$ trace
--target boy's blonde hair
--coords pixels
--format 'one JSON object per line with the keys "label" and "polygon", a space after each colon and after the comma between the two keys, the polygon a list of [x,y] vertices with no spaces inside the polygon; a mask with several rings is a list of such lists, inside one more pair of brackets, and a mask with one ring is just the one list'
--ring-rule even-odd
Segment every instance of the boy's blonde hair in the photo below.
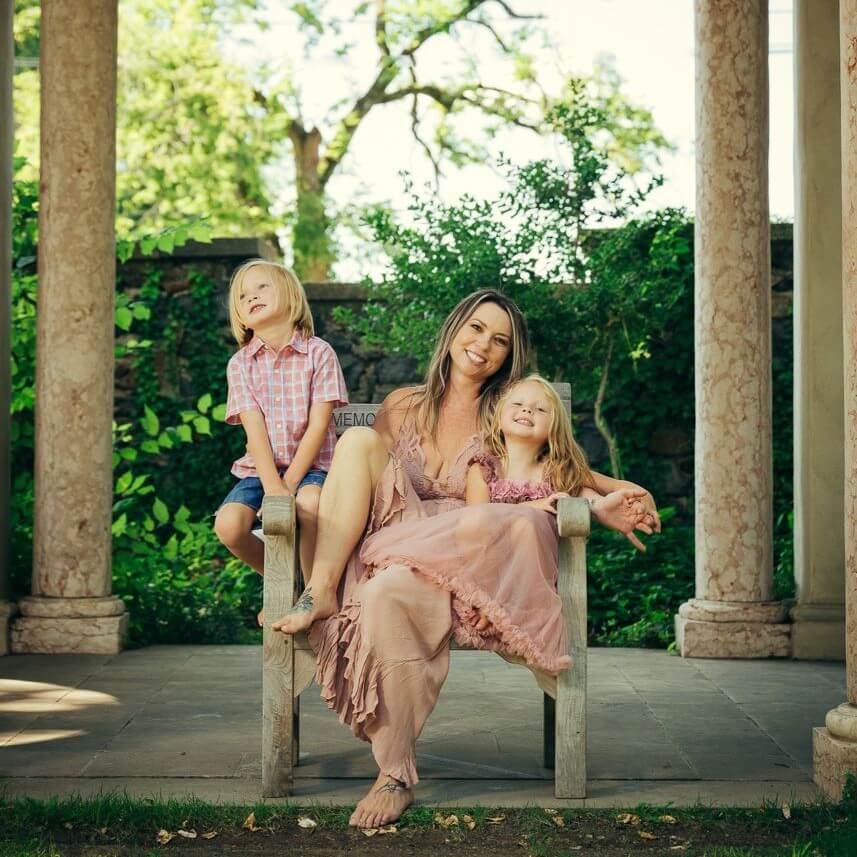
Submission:
{"label": "boy's blonde hair", "polygon": [[306,337],[314,336],[314,323],[305,290],[294,272],[285,266],[261,259],[253,259],[244,263],[236,269],[231,278],[229,288],[229,314],[232,333],[240,346],[247,344],[254,335],[252,328],[247,327],[241,319],[240,304],[240,297],[245,276],[251,269],[259,267],[264,269],[271,278],[272,285],[276,288],[286,316],[289,322]]}
{"label": "boy's blonde hair", "polygon": [[563,491],[575,496],[584,487],[594,488],[594,480],[584,452],[574,439],[570,417],[558,394],[550,383],[540,375],[532,374],[513,383],[507,387],[496,407],[493,418],[490,432],[486,440],[486,449],[501,461],[507,457],[505,442],[500,426],[503,409],[518,385],[528,382],[534,382],[540,384],[552,408],[551,420],[547,441],[538,458],[543,464],[543,478],[551,483],[555,491]]}

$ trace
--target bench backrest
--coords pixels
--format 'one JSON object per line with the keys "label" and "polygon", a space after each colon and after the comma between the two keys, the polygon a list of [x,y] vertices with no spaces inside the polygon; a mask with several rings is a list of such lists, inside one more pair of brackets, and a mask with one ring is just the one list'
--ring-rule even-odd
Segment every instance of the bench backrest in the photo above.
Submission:
{"label": "bench backrest", "polygon": [[[338,409],[333,413],[337,436],[341,435],[346,429],[356,426],[372,427],[380,404],[368,403],[352,403],[347,406]],[[571,412],[571,391],[570,384],[565,382],[552,383],[570,416]]]}

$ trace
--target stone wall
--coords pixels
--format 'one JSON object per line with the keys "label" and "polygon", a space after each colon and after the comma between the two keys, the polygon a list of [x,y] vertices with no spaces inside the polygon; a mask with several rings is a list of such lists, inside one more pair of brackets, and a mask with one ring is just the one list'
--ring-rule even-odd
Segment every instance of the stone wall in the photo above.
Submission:
{"label": "stone wall", "polygon": [[[340,305],[359,311],[367,299],[362,286],[347,283],[307,283],[306,288],[312,308],[318,335],[330,342],[337,352],[345,375],[352,402],[379,402],[391,389],[420,381],[415,360],[399,355],[388,355],[379,350],[366,348],[355,335],[333,320],[333,309]],[[176,301],[188,301],[192,273],[199,273],[222,285],[217,302],[216,317],[222,330],[223,352],[211,358],[224,364],[235,345],[229,330],[226,295],[229,278],[235,267],[247,259],[255,257],[276,259],[276,249],[267,242],[251,239],[219,239],[208,245],[191,244],[163,258],[134,258],[120,267],[120,283],[132,290],[141,283],[153,265],[160,269],[162,289]],[[790,363],[792,342],[792,233],[790,224],[772,224],[772,304],[773,346],[775,357]],[[683,429],[665,425],[653,432],[649,444],[650,452],[659,460],[666,496],[662,499],[685,510],[689,508],[693,479],[692,440]],[[163,372],[160,392],[192,403],[199,392],[190,373],[181,369],[184,358],[180,344],[177,355],[163,355],[164,362],[171,360],[180,367],[178,373]],[[591,415],[581,403],[575,401],[578,438],[591,458],[602,459],[606,451]],[[134,418],[130,408],[123,414],[123,402],[127,402],[134,379],[127,363],[120,360],[117,369],[117,409],[120,417]],[[225,371],[222,392],[225,399]]]}

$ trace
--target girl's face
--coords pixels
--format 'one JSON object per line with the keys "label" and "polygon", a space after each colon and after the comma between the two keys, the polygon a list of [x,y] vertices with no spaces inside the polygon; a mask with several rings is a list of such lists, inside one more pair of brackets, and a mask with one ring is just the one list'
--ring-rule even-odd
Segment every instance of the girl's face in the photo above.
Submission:
{"label": "girl's face", "polygon": [[469,379],[482,381],[496,373],[502,366],[511,351],[512,324],[507,312],[495,303],[487,301],[478,305],[454,336],[450,346],[449,353],[453,366]]}
{"label": "girl's face", "polygon": [[506,398],[500,416],[500,429],[507,440],[511,439],[528,440],[541,446],[547,442],[553,415],[553,408],[540,383],[523,381],[515,385]]}
{"label": "girl's face", "polygon": [[249,269],[244,276],[239,295],[239,301],[241,320],[246,327],[256,330],[266,324],[278,319],[281,313],[279,290],[274,284],[269,272],[262,266],[257,266]]}

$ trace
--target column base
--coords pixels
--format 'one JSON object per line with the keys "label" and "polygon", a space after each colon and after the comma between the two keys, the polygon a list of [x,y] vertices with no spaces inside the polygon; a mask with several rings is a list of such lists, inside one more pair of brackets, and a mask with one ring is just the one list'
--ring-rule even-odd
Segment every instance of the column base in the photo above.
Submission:
{"label": "column base", "polygon": [[795,659],[845,661],[845,605],[825,605],[799,604],[790,611],[792,622],[792,655]]}
{"label": "column base", "polygon": [[10,602],[0,601],[0,657],[10,653],[9,640],[9,625],[11,618],[16,612],[16,605]]}
{"label": "column base", "polygon": [[716,602],[699,599],[692,599],[680,607],[675,619],[675,631],[678,648],[682,657],[718,658],[748,658],[790,657],[791,652],[791,625],[782,621],[786,614],[786,607],[780,602]]}
{"label": "column base", "polygon": [[52,598],[33,596],[24,599],[18,604],[22,615],[12,623],[11,646],[13,653],[45,653],[116,654],[121,651],[127,630],[129,618],[123,602],[114,596],[91,598]]}
{"label": "column base", "polygon": [[813,730],[813,780],[828,798],[837,801],[841,800],[846,774],[850,772],[857,775],[857,707],[845,703],[827,713],[826,727],[818,727]]}

